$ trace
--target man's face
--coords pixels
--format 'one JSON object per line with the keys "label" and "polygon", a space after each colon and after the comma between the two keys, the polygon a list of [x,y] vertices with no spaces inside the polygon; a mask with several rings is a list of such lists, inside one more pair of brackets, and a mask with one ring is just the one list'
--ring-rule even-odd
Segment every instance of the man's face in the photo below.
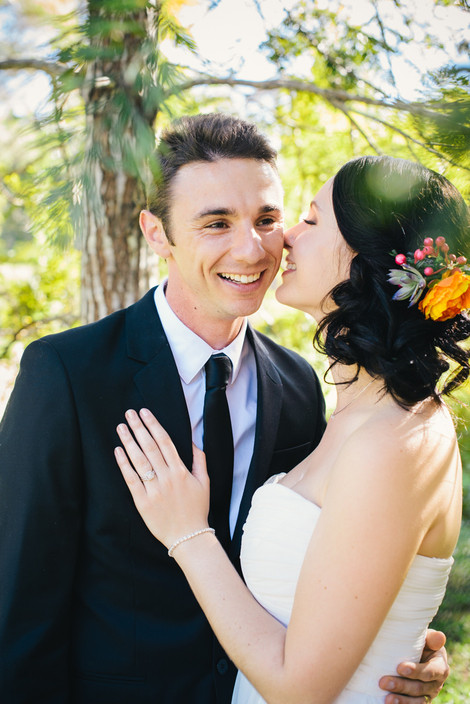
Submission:
{"label": "man's face", "polygon": [[172,184],[169,220],[172,244],[166,253],[157,252],[167,258],[169,277],[166,295],[171,306],[180,319],[195,331],[204,330],[211,326],[230,325],[239,318],[254,313],[258,308],[279,267],[283,248],[283,193],[278,175],[267,162],[248,159],[221,159],[214,162],[196,162],[185,165],[178,172]]}

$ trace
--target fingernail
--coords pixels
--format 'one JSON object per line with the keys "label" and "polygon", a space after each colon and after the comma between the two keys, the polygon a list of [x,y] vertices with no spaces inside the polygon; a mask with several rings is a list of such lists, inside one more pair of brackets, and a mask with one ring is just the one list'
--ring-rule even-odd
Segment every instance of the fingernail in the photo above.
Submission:
{"label": "fingernail", "polygon": [[395,688],[395,681],[393,680],[389,680],[386,685],[386,688],[388,691],[396,689]]}
{"label": "fingernail", "polygon": [[124,424],[119,424],[117,427],[117,431],[121,433],[124,432],[126,432],[127,428],[128,427]]}
{"label": "fingernail", "polygon": [[134,410],[130,409],[126,411],[125,416],[129,419],[134,419],[136,416],[136,414]]}
{"label": "fingernail", "polygon": [[148,409],[144,408],[140,410],[140,414],[145,417],[151,416],[150,415],[150,411]]}
{"label": "fingernail", "polygon": [[401,669],[401,673],[406,676],[411,674],[412,671],[411,668],[407,667]]}

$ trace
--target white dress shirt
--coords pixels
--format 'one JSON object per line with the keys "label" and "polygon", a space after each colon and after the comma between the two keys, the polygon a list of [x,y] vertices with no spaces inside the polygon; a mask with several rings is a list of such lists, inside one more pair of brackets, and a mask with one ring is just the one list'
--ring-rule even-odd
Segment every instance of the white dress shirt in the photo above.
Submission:
{"label": "white dress shirt", "polygon": [[233,479],[229,520],[231,535],[234,531],[254,446],[257,405],[257,374],[254,352],[246,336],[247,323],[246,318],[238,335],[228,346],[221,350],[215,350],[182,322],[173,311],[167,301],[164,293],[166,281],[155,290],[155,304],[178,370],[190,418],[193,442],[198,448],[203,448],[203,411],[205,392],[205,374],[204,365],[212,354],[224,352],[232,361],[232,372],[226,391],[231,420],[234,445],[234,458]]}

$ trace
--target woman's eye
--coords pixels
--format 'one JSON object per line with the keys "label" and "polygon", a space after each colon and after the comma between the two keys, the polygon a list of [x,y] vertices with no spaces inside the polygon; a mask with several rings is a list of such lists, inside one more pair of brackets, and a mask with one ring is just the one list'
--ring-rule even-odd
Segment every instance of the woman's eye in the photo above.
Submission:
{"label": "woman's eye", "polygon": [[310,220],[306,219],[302,220],[307,224],[312,226],[317,224],[315,223],[317,222]]}

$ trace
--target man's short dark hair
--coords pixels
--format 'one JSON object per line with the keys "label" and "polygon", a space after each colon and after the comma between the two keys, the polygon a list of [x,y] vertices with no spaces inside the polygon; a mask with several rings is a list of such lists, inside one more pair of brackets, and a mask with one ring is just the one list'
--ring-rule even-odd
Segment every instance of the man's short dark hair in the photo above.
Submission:
{"label": "man's short dark hair", "polygon": [[161,220],[170,243],[172,244],[169,216],[171,197],[171,185],[179,169],[186,164],[203,161],[212,162],[225,158],[242,159],[253,159],[268,162],[275,170],[277,152],[255,125],[230,115],[219,113],[182,117],[174,122],[163,132],[156,153],[159,175],[149,190],[147,208]]}

